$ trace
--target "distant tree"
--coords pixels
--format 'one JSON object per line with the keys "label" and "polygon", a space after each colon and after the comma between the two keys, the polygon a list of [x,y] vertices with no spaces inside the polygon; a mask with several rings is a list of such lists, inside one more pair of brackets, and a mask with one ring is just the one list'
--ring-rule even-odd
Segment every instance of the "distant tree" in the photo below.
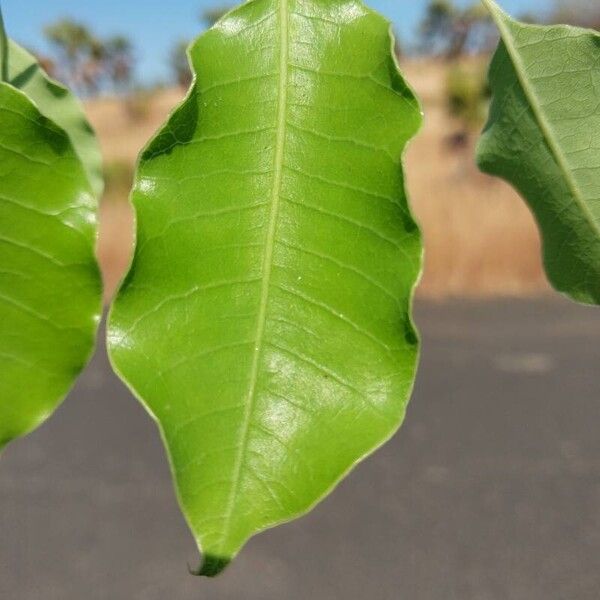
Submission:
{"label": "distant tree", "polygon": [[482,126],[487,114],[490,95],[491,93],[488,85],[486,68],[481,65],[454,65],[448,72],[446,82],[446,89],[447,107],[449,114],[462,123],[465,134],[478,130]]}
{"label": "distant tree", "polygon": [[106,53],[106,49],[102,41],[92,36],[87,49],[87,53],[83,61],[81,62],[79,75],[85,91],[88,94],[96,94],[100,89],[105,73],[105,67],[107,59]]}
{"label": "distant tree", "polygon": [[452,34],[457,11],[453,3],[449,0],[431,0],[426,10],[425,16],[420,25],[421,48],[425,51],[435,53],[440,51],[440,47],[444,48],[449,45]]}
{"label": "distant tree", "polygon": [[186,88],[191,84],[192,79],[192,75],[189,64],[187,53],[189,42],[186,40],[180,40],[172,48],[170,59],[170,65],[176,81],[181,87]]}
{"label": "distant tree", "polygon": [[44,28],[44,33],[49,42],[57,51],[60,65],[58,72],[58,76],[63,79],[72,87],[79,89],[84,85],[84,63],[89,59],[94,41],[92,34],[83,24],[67,19],[62,19]]}
{"label": "distant tree", "polygon": [[518,20],[524,23],[533,24],[540,23],[541,20],[539,15],[533,12],[528,11],[526,12],[520,13],[517,17]]}
{"label": "distant tree", "polygon": [[35,57],[37,61],[43,70],[52,78],[57,78],[57,69],[55,61],[51,58],[41,54],[37,53],[31,52]]}
{"label": "distant tree", "polygon": [[489,51],[493,46],[497,38],[489,13],[477,2],[465,8],[459,8],[450,0],[430,0],[423,20],[420,27],[420,47],[423,52],[442,55],[449,59],[453,59],[468,51],[473,52]]}
{"label": "distant tree", "polygon": [[497,29],[492,19],[488,10],[478,1],[463,10],[462,14],[459,19],[462,23],[462,35],[454,51],[460,54],[466,51],[478,53],[483,52],[491,52],[495,47],[498,40],[498,36]]}
{"label": "distant tree", "polygon": [[232,8],[231,5],[220,5],[203,10],[200,16],[200,20],[207,26],[205,27],[211,27],[220,19]]}
{"label": "distant tree", "polygon": [[42,69],[52,78],[57,79],[57,70],[55,61],[52,58],[45,55],[30,47],[24,47],[36,60]]}
{"label": "distant tree", "polygon": [[134,65],[133,47],[129,39],[122,35],[116,35],[105,40],[98,37],[83,24],[67,19],[63,19],[44,28],[44,34],[57,53],[58,67],[55,74],[81,93],[94,94],[110,85],[116,90],[122,90],[131,83]]}
{"label": "distant tree", "polygon": [[[169,61],[172,73],[175,80],[182,88],[187,88],[191,84],[192,78],[192,73],[190,69],[187,53],[187,50],[190,43],[189,40],[181,39],[172,47]],[[200,20],[207,28],[211,27],[229,11],[231,7],[230,5],[220,5],[204,9],[199,16]]]}
{"label": "distant tree", "polygon": [[565,23],[600,30],[600,3],[596,0],[555,0],[550,19],[552,23]]}
{"label": "distant tree", "polygon": [[130,40],[125,36],[119,34],[108,39],[104,43],[104,57],[105,67],[109,78],[115,90],[122,90],[130,86],[133,74],[134,61],[133,52],[133,46]]}
{"label": "distant tree", "polygon": [[397,59],[400,59],[403,55],[403,46],[399,35],[397,31],[394,31],[394,53]]}

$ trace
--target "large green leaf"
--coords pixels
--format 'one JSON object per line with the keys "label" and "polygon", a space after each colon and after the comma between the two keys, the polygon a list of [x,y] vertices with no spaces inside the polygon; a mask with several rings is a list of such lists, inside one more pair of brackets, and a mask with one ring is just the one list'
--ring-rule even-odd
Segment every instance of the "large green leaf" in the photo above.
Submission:
{"label": "large green leaf", "polygon": [[490,70],[490,81],[494,94],[488,123],[478,147],[478,161],[482,170],[510,181],[527,201],[539,223],[544,245],[544,261],[549,278],[557,289],[582,302],[600,304],[600,35],[594,31],[564,26],[537,26],[520,23],[510,18],[491,0],[484,0],[498,25],[502,38]]}
{"label": "large green leaf", "polygon": [[142,154],[133,195],[137,216],[137,245],[133,262],[114,305],[109,326],[109,346],[113,365],[158,422],[168,451],[180,503],[204,556],[203,574],[217,574],[254,533],[307,512],[358,462],[392,435],[402,421],[414,378],[419,343],[410,316],[412,291],[421,268],[421,238],[406,203],[400,157],[406,143],[419,127],[421,117],[417,102],[399,74],[392,55],[388,22],[355,0],[254,0],[231,12],[190,49],[196,79],[188,97]]}
{"label": "large green leaf", "polygon": [[67,88],[49,78],[32,55],[11,40],[8,49],[8,82],[25,93],[29,99],[35,103],[41,113],[62,128],[69,136],[72,144],[86,170],[88,178],[96,197],[100,197],[103,189],[102,166],[101,153],[97,139],[90,125],[85,116],[80,102]]}
{"label": "large green leaf", "polygon": [[[0,82],[0,449],[13,439],[30,431],[47,418],[66,393],[91,353],[101,310],[101,287],[99,271],[94,256],[96,233],[96,200],[85,169],[66,132],[43,114],[34,102],[9,82]],[[6,45],[0,49],[3,76],[6,77]]]}

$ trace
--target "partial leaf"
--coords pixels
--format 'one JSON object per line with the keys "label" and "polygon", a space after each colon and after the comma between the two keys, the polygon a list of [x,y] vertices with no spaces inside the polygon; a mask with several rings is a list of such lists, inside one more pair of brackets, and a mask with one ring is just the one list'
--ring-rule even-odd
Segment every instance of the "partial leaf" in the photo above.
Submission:
{"label": "partial leaf", "polygon": [[[20,90],[5,81],[0,83],[0,449],[13,439],[30,431],[47,418],[60,402],[87,361],[92,349],[101,311],[101,285],[99,272],[94,256],[96,236],[96,200],[85,170],[67,132],[40,112],[37,105]],[[0,60],[5,67],[5,45]]]}
{"label": "partial leaf", "polygon": [[478,163],[483,171],[503,178],[513,184],[530,206],[539,224],[544,246],[544,261],[549,279],[557,289],[582,302],[600,305],[600,35],[595,31],[565,26],[538,26],[519,23],[504,13],[493,0],[483,0],[490,10],[501,32],[501,41],[490,68],[490,82],[494,93],[489,120],[478,147]]}
{"label": "partial leaf", "polygon": [[62,85],[49,78],[33,56],[10,39],[8,51],[8,83],[23,91],[30,100],[34,102],[41,113],[55,123],[67,133],[76,152],[85,169],[95,195],[98,199],[103,192],[102,159],[98,141],[84,113],[82,105],[75,95]]}
{"label": "partial leaf", "polygon": [[137,245],[133,262],[113,307],[109,327],[109,350],[115,369],[156,419],[167,447],[180,503],[204,556],[203,574],[216,575],[254,533],[306,513],[359,461],[390,437],[401,423],[413,383],[419,343],[410,316],[412,292],[421,268],[421,237],[407,206],[400,156],[421,122],[417,101],[400,76],[392,55],[388,22],[355,0],[253,0],[228,14],[190,49],[195,81],[189,95],[142,154],[132,199],[137,213]]}

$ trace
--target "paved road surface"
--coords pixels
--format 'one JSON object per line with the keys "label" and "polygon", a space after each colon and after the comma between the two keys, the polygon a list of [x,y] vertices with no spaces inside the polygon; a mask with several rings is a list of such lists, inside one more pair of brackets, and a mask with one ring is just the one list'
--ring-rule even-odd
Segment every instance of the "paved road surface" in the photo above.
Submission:
{"label": "paved road surface", "polygon": [[423,364],[406,424],[397,437],[353,474],[308,517],[255,537],[223,577],[212,581],[188,576],[186,563],[197,563],[194,545],[176,506],[160,442],[147,416],[110,372],[103,353],[97,355],[67,402],[51,421],[27,439],[11,446],[0,464],[0,599],[14,600],[597,600],[600,596],[600,312],[557,300],[528,302],[421,304],[417,318],[424,334]]}

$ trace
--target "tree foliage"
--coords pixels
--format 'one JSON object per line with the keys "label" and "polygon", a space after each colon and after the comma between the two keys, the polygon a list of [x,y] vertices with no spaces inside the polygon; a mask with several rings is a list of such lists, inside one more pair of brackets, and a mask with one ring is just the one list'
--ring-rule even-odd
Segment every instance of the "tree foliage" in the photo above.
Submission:
{"label": "tree foliage", "polygon": [[207,27],[210,28],[226,14],[233,7],[230,4],[210,7],[205,9],[201,12],[200,19],[203,24]]}
{"label": "tree foliage", "polygon": [[489,50],[495,42],[496,38],[491,20],[488,13],[478,2],[463,8],[458,8],[452,0],[430,0],[426,10],[425,16],[420,25],[421,49],[425,53],[442,55],[449,59],[454,59],[467,52],[479,52]]}
{"label": "tree foliage", "polygon": [[187,89],[191,83],[192,79],[192,74],[189,63],[187,52],[190,42],[187,40],[180,40],[172,47],[170,58],[170,66],[177,84],[183,88]]}
{"label": "tree foliage", "polygon": [[600,4],[594,0],[555,0],[550,19],[551,23],[558,24],[563,23],[600,30]]}
{"label": "tree foliage", "polygon": [[448,72],[446,80],[446,93],[448,110],[450,114],[462,122],[467,133],[483,126],[486,117],[489,103],[490,92],[484,68],[478,64],[472,65],[454,65]]}
{"label": "tree foliage", "polygon": [[45,27],[44,34],[57,53],[58,75],[73,88],[84,94],[94,94],[108,85],[117,91],[128,89],[132,79],[134,66],[133,45],[127,36],[117,35],[104,39],[95,35],[87,26],[69,19],[62,19]]}

